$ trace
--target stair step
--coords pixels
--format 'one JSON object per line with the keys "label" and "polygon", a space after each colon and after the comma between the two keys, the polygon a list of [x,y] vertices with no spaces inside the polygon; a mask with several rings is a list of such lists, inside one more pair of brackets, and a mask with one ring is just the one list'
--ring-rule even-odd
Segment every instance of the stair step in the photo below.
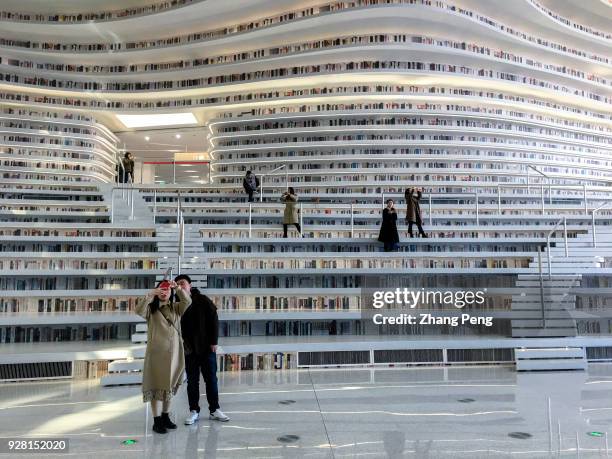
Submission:
{"label": "stair step", "polygon": [[572,347],[565,347],[561,348],[525,348],[515,349],[516,371],[558,370],[585,370],[587,367],[586,353],[584,348]]}
{"label": "stair step", "polygon": [[131,341],[134,343],[146,343],[147,341],[147,333],[133,333],[131,337]]}
{"label": "stair step", "polygon": [[108,368],[109,373],[116,373],[134,371],[143,371],[144,361],[140,359],[135,360],[119,360],[113,361],[109,363]]}
{"label": "stair step", "polygon": [[103,387],[122,385],[138,384],[142,384],[142,379],[143,377],[141,372],[131,372],[129,373],[108,374],[102,377],[100,383]]}

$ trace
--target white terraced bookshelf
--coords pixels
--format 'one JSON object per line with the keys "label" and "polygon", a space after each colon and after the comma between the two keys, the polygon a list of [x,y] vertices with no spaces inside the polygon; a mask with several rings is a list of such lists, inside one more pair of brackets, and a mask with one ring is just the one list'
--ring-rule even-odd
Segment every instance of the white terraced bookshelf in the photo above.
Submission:
{"label": "white terraced bookshelf", "polygon": [[[386,0],[279,2],[254,1],[243,12],[223,3],[195,1],[143,4],[126,1],[122,8],[64,11],[0,11],[0,149],[0,285],[7,294],[0,301],[0,340],[13,346],[67,340],[61,357],[35,351],[33,359],[75,359],[81,341],[101,341],[111,375],[104,383],[138,382],[146,330],[133,311],[134,301],[170,268],[187,274],[218,304],[221,323],[220,369],[228,370],[347,365],[509,363],[518,358],[526,369],[535,355],[556,356],[559,348],[572,348],[561,367],[612,358],[612,193],[612,85],[609,32],[577,20],[597,10],[586,2],[573,20],[570,1],[559,11],[550,1]],[[140,183],[123,188],[114,184],[123,144],[138,135],[166,135],[170,149],[184,126],[166,130],[125,127],[117,115],[192,114],[196,120],[189,132],[195,132],[210,164],[209,183]],[[375,276],[392,286],[488,289],[486,303],[469,311],[475,316],[494,316],[494,326],[377,328],[362,317],[361,289]],[[415,186],[424,187],[422,206],[427,239],[406,237],[404,189]],[[400,212],[400,248],[385,254],[377,238],[385,200],[394,199]],[[302,236],[290,227],[289,238],[283,239],[281,193],[291,186],[297,191]],[[146,144],[138,153],[140,162],[174,160],[174,150],[156,152],[163,142]],[[241,180],[250,169],[262,180],[255,202],[247,203]],[[433,314],[452,315],[460,312],[439,307]],[[547,352],[513,351],[522,348],[552,348]],[[4,355],[4,362],[14,361],[15,347]],[[92,37],[91,22],[104,33]],[[78,358],[95,359],[94,349]]]}

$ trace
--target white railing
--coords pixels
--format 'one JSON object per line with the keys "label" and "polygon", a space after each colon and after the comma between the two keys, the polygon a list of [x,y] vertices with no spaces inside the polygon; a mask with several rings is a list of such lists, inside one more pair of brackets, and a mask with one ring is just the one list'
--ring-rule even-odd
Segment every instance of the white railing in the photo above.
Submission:
{"label": "white railing", "polygon": [[595,219],[596,213],[612,204],[612,202],[607,202],[592,210],[592,220],[591,224],[592,228],[592,243],[594,248],[597,247],[596,230],[596,224]]}
{"label": "white railing", "polygon": [[285,168],[286,172],[285,177],[286,175],[286,189],[288,189],[288,169],[287,169],[285,164],[282,165],[274,169],[266,174],[263,174],[259,177],[261,177],[260,186],[260,202],[263,202],[264,187],[264,183],[265,177],[269,175],[273,175],[273,173],[284,168]]}
{"label": "white railing", "polygon": [[551,255],[550,244],[550,239],[552,235],[561,224],[563,224],[564,237],[565,255],[567,257],[569,256],[569,252],[567,234],[567,219],[568,218],[564,217],[559,220],[549,232],[546,237],[547,254],[548,262],[548,271],[549,279],[552,279]]}

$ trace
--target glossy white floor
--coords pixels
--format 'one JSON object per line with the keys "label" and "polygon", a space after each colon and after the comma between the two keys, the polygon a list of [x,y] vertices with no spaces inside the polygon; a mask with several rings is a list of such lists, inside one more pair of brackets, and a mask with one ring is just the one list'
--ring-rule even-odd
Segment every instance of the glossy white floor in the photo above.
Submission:
{"label": "glossy white floor", "polygon": [[[510,367],[482,367],[407,369],[390,368],[378,369],[308,370],[280,372],[248,372],[220,374],[221,407],[233,420],[224,424],[205,419],[190,428],[181,423],[187,412],[186,394],[183,387],[175,400],[172,411],[179,425],[178,431],[162,436],[151,433],[151,418],[146,414],[139,387],[101,388],[95,381],[0,384],[0,437],[46,436],[70,438],[70,457],[113,457],[297,458],[342,457],[392,458],[401,457],[437,458],[526,457],[575,457],[607,457],[608,433],[612,434],[612,364],[592,364],[587,372],[517,373]],[[133,445],[123,445],[125,439],[138,440]],[[604,436],[591,436],[588,432],[601,432]],[[205,396],[201,400],[205,412]]]}

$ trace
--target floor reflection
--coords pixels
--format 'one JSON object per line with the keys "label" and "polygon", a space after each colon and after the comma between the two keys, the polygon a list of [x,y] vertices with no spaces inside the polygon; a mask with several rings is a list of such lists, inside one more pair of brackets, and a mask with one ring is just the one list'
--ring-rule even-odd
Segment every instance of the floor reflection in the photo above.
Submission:
{"label": "floor reflection", "polygon": [[[236,458],[316,458],[365,457],[369,458],[592,457],[609,457],[608,437],[612,420],[612,364],[592,364],[586,372],[554,372],[516,373],[512,367],[369,368],[227,373],[219,375],[222,408],[233,420],[225,425],[204,418],[193,426],[182,425],[188,409],[184,387],[176,397],[171,411],[180,428],[166,436],[152,435],[151,418],[141,401],[139,387],[101,388],[96,382],[84,381],[8,384],[0,385],[0,428],[4,437],[56,436],[70,439],[71,452],[83,457]],[[127,439],[137,440],[131,445],[122,444]]]}

